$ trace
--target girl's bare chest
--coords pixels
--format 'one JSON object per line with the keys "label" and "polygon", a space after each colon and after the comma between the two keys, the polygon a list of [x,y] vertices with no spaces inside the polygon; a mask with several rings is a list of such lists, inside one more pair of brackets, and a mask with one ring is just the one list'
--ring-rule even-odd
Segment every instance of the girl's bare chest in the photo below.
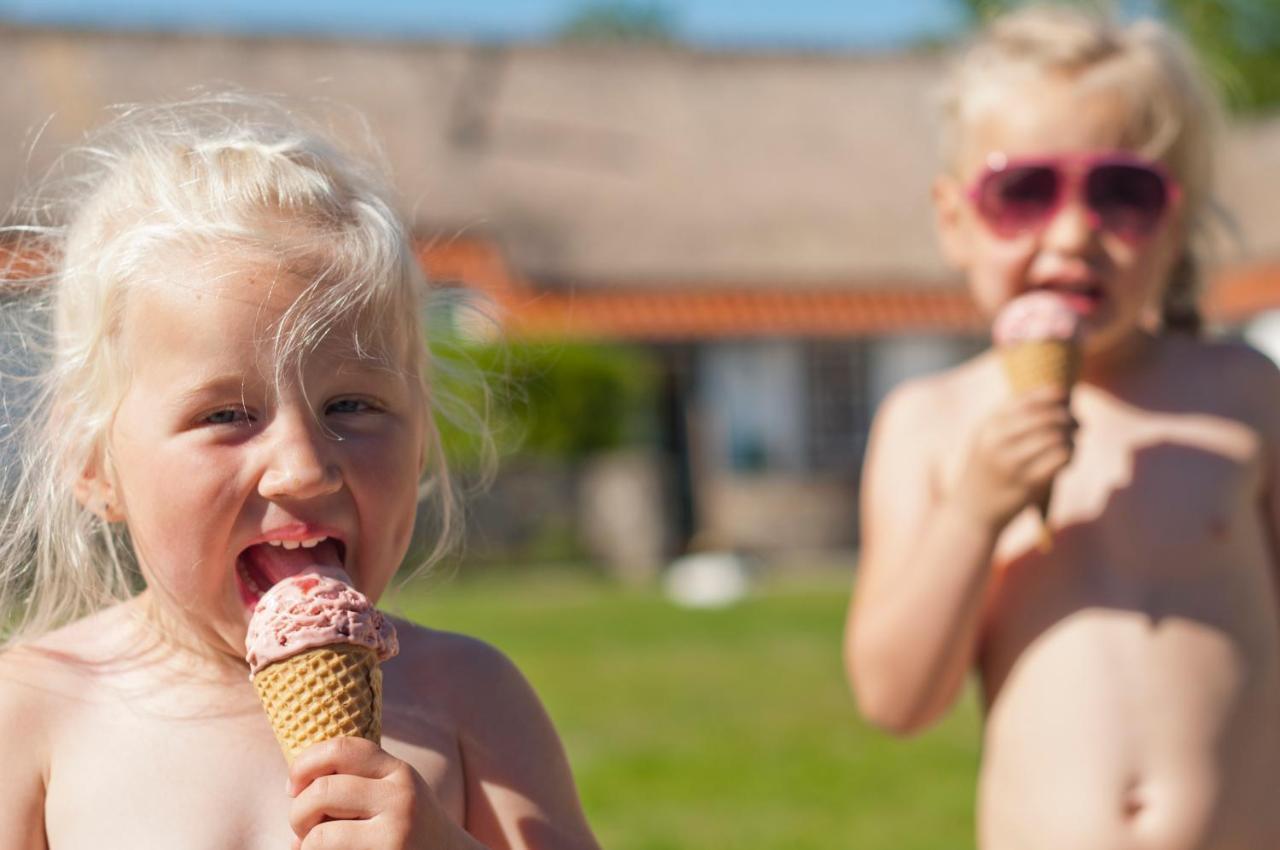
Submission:
{"label": "girl's bare chest", "polygon": [[[62,740],[56,749],[46,801],[46,818],[50,850],[85,848],[191,848],[195,850],[277,850],[290,845],[289,811],[292,800],[286,793],[287,765],[263,716],[250,712],[224,716],[160,717],[103,709]],[[464,810],[461,766],[455,741],[446,730],[427,727],[416,730],[412,744],[385,738],[383,747],[415,768],[435,791],[446,811],[461,822]]]}
{"label": "girl's bare chest", "polygon": [[1225,542],[1238,528],[1242,513],[1252,511],[1263,482],[1263,445],[1258,432],[1238,420],[1206,414],[1139,413],[1106,409],[1081,417],[1071,462],[1054,483],[1052,515],[1055,524],[1085,532],[1091,529],[1118,544],[1122,539],[1157,546]]}

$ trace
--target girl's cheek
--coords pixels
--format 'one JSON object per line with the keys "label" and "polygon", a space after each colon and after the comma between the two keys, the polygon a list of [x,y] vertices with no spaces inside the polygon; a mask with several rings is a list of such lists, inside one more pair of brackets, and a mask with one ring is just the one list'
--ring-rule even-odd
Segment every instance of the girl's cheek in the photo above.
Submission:
{"label": "girl's cheek", "polygon": [[979,309],[985,315],[992,316],[1010,300],[1023,292],[1025,288],[1027,263],[1019,257],[999,257],[991,256],[986,263],[973,269],[970,276],[971,286],[971,294]]}

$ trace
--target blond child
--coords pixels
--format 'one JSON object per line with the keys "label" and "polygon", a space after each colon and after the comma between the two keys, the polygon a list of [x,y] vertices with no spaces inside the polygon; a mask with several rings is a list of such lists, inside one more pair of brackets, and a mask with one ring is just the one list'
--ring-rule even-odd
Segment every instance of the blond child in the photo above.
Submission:
{"label": "blond child", "polygon": [[246,625],[258,597],[291,559],[246,556],[257,547],[309,547],[318,566],[341,569],[374,601],[384,592],[410,545],[423,484],[445,538],[451,524],[449,479],[439,448],[424,326],[425,286],[379,179],[272,102],[239,95],[130,111],[85,145],[81,160],[32,224],[12,229],[20,262],[50,271],[5,308],[24,333],[7,342],[40,366],[17,390],[29,406],[27,435],[12,449],[0,552],[0,624],[7,630],[0,666],[0,759],[5,764],[0,829],[2,850],[101,848],[594,848],[558,737],[530,687],[506,657],[476,640],[400,622],[400,656],[386,663],[383,744],[345,737],[312,746],[287,767],[254,694],[243,657]]}
{"label": "blond child", "polygon": [[[1163,27],[1149,20],[1123,26],[1077,11],[1042,6],[1017,12],[995,22],[958,64],[947,106],[944,173],[935,182],[935,202],[943,249],[988,319],[1017,295],[1048,291],[1077,314],[1083,327],[1081,379],[1073,393],[1049,389],[1014,395],[993,352],[897,388],[877,415],[865,472],[863,557],[847,630],[846,666],[862,712],[874,723],[898,734],[918,731],[939,719],[959,697],[970,670],[978,670],[986,719],[977,809],[982,850],[1113,848],[1251,850],[1280,846],[1280,633],[1277,628],[1276,534],[1280,529],[1280,377],[1270,362],[1244,347],[1200,338],[1194,311],[1192,237],[1201,233],[1210,203],[1210,139],[1216,111],[1185,48]],[[1052,547],[1041,547],[1036,504],[1052,482]]]}

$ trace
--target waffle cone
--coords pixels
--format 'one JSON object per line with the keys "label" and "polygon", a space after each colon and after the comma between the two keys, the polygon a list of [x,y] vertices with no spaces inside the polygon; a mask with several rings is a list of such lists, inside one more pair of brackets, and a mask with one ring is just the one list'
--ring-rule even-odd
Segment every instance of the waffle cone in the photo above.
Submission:
{"label": "waffle cone", "polygon": [[[1028,340],[1001,346],[999,352],[1010,386],[1016,394],[1048,386],[1070,390],[1078,375],[1080,357],[1079,349],[1073,340]],[[1040,549],[1046,552],[1052,549],[1052,535],[1048,522],[1053,484],[1036,500],[1035,507],[1041,519]]]}
{"label": "waffle cone", "polygon": [[1016,394],[1047,386],[1054,386],[1069,389],[1075,382],[1079,367],[1079,349],[1072,340],[1040,340],[1022,342],[1006,345],[999,348],[1001,359],[1010,384]]}
{"label": "waffle cone", "polygon": [[310,650],[269,665],[258,671],[252,680],[287,761],[291,763],[296,755],[310,745],[336,737],[359,737],[381,743],[382,677],[376,654],[368,648],[346,644],[337,644]]}

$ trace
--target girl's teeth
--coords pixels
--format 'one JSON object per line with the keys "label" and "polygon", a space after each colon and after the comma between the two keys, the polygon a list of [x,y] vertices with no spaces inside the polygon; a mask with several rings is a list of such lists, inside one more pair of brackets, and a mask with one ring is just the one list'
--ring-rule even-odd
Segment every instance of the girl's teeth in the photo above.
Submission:
{"label": "girl's teeth", "polygon": [[266,541],[267,544],[276,547],[281,547],[292,550],[300,547],[305,548],[313,548],[328,537],[322,536],[298,541],[270,540]]}

